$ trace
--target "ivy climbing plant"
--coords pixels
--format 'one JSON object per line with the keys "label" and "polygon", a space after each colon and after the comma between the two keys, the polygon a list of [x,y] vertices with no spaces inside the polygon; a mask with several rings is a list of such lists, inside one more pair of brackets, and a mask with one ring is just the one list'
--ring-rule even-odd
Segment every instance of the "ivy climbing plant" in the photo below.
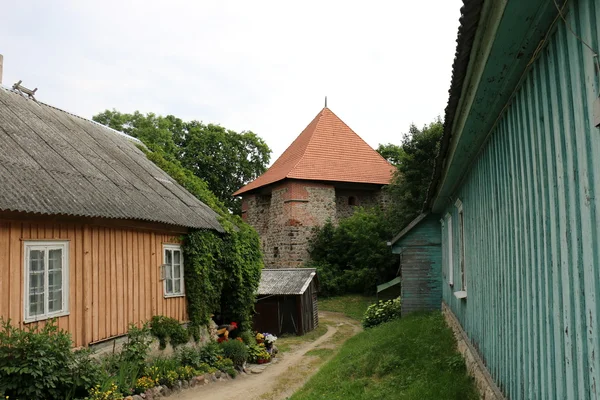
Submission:
{"label": "ivy climbing plant", "polygon": [[197,332],[197,328],[208,323],[212,313],[219,312],[226,321],[237,321],[241,331],[251,328],[251,318],[254,307],[256,290],[259,284],[263,262],[259,237],[256,231],[238,216],[230,214],[224,205],[208,188],[207,184],[184,167],[176,160],[170,160],[158,151],[151,152],[141,146],[147,157],[195,196],[218,213],[225,233],[220,233],[209,230],[198,230],[188,233],[183,240],[183,249],[186,265],[184,271],[188,312],[193,333]]}

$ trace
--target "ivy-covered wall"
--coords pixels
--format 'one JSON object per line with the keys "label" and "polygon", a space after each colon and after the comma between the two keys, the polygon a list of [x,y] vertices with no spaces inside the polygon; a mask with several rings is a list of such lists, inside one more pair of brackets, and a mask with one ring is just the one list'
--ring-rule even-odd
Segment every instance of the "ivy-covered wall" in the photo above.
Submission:
{"label": "ivy-covered wall", "polygon": [[255,300],[255,294],[260,280],[263,261],[258,233],[238,216],[232,215],[208,188],[208,184],[183,167],[179,162],[170,160],[160,153],[143,149],[151,160],[191,193],[221,215],[220,222],[225,230],[224,234],[207,230],[197,230],[189,233],[183,239],[183,249],[186,262],[185,275],[186,295],[188,303],[188,313],[192,326],[198,327],[207,324],[213,313],[219,313],[226,322],[234,321],[238,323],[240,330],[250,329]]}

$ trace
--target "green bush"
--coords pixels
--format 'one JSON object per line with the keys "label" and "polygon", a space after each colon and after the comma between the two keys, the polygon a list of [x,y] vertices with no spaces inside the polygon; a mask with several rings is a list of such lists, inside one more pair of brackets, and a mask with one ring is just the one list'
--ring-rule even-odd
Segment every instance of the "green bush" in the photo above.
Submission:
{"label": "green bush", "polygon": [[234,362],[229,358],[223,358],[219,360],[218,360],[215,366],[215,368],[228,374],[232,377],[236,377],[237,373],[234,367]]}
{"label": "green bush", "polygon": [[255,335],[252,331],[248,330],[247,330],[240,333],[239,336],[243,341],[248,346],[256,344],[256,340]]}
{"label": "green bush", "polygon": [[215,342],[209,342],[204,346],[199,349],[199,355],[200,361],[214,367],[216,367],[217,362],[224,356],[223,350],[221,346]]}
{"label": "green bush", "polygon": [[247,361],[248,357],[248,349],[246,345],[242,341],[238,340],[228,340],[230,341],[225,341],[220,344],[223,350],[223,353],[225,357],[232,360],[235,366],[240,366]]}
{"label": "green bush", "polygon": [[[12,399],[63,399],[76,393],[80,395],[86,394],[91,382],[98,371],[92,364],[81,360],[82,353],[72,353],[72,343],[70,335],[57,327],[55,320],[49,320],[42,329],[32,324],[23,330],[11,325],[9,321],[0,318],[0,393]],[[79,372],[83,375],[78,377]]]}
{"label": "green bush", "polygon": [[158,338],[160,349],[164,349],[168,339],[172,347],[175,348],[180,345],[187,343],[189,340],[190,334],[186,328],[180,324],[178,320],[163,316],[153,316],[151,322],[151,331],[154,336]]}
{"label": "green bush", "polygon": [[176,350],[175,356],[182,366],[190,366],[193,368],[198,368],[203,362],[200,356],[200,349],[190,346],[183,346]]}
{"label": "green bush", "polygon": [[364,315],[362,322],[363,327],[366,328],[372,327],[401,317],[401,300],[399,296],[398,298],[386,301],[379,301],[376,303],[369,306]]}
{"label": "green bush", "polygon": [[358,208],[352,216],[341,220],[337,226],[330,219],[323,226],[314,228],[313,233],[309,241],[309,251],[311,259],[307,266],[317,267],[320,286],[320,295],[327,296],[333,296],[353,293],[366,294],[373,294],[377,284],[389,281],[395,277],[398,266],[398,256],[393,254],[390,247],[385,243],[393,236],[394,231],[388,222],[384,213],[378,209],[368,209]]}
{"label": "green bush", "polygon": [[120,363],[129,362],[137,365],[140,370],[144,369],[146,357],[147,358],[152,340],[150,329],[147,323],[144,323],[140,329],[133,324],[130,324],[127,336],[127,341],[123,346],[120,355]]}

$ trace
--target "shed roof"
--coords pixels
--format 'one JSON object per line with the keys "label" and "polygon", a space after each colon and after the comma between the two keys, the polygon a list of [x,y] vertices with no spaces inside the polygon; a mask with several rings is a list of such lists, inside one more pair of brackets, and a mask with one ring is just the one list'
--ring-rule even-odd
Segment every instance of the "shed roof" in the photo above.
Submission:
{"label": "shed roof", "polygon": [[45,104],[28,99],[22,95],[0,86],[0,210],[46,214],[150,221],[185,227],[213,229],[223,232],[216,213],[177,183],[167,174],[147,158],[139,148],[139,140],[96,123]]}
{"label": "shed roof", "polygon": [[288,268],[284,269],[263,269],[261,279],[257,293],[259,295],[299,295],[304,293],[316,275],[316,269],[312,268]]}
{"label": "shed roof", "polygon": [[381,184],[389,184],[395,168],[370,146],[336,115],[328,108],[323,108],[313,120],[266,172],[256,179],[234,193],[234,195],[240,195],[266,185],[288,178],[310,180]]}

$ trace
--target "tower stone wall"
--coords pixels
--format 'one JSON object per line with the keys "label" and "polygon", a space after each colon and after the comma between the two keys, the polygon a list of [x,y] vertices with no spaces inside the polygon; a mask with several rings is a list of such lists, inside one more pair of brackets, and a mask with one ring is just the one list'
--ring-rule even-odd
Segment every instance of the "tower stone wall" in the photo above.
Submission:
{"label": "tower stone wall", "polygon": [[358,206],[369,207],[381,205],[381,190],[343,189],[336,188],[334,184],[310,181],[292,180],[285,180],[265,191],[268,194],[258,194],[244,195],[242,201],[242,215],[245,221],[255,228],[260,235],[265,264],[266,268],[282,268],[299,267],[309,259],[308,250],[308,241],[315,226],[321,226],[330,218],[335,224],[341,219],[350,216]]}

